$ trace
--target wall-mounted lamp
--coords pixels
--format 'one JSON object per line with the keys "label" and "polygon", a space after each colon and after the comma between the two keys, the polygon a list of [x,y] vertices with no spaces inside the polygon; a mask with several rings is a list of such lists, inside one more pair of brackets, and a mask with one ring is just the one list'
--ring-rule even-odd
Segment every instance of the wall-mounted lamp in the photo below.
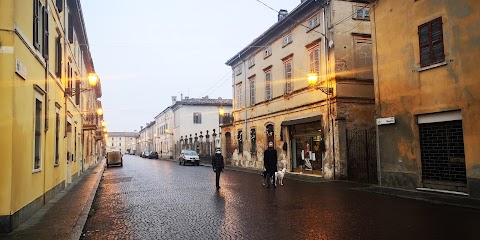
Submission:
{"label": "wall-mounted lamp", "polygon": [[333,93],[333,88],[330,88],[318,86],[316,85],[319,77],[317,73],[309,73],[307,77],[309,85],[313,86],[317,89],[328,95],[332,95]]}
{"label": "wall-mounted lamp", "polygon": [[[81,92],[90,91],[93,89],[89,88],[76,88],[78,87],[72,88],[68,88],[68,86],[65,90],[65,96],[69,95],[71,96],[76,95]],[[89,85],[93,87],[94,85],[95,87],[98,82],[98,75],[94,73],[90,73],[87,77]]]}

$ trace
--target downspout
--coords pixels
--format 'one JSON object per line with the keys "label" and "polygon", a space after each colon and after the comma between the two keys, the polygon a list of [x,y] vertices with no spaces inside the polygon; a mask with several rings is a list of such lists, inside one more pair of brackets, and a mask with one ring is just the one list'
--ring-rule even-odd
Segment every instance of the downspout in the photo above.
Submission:
{"label": "downspout", "polygon": [[[382,176],[381,165],[380,146],[379,129],[378,124],[374,124],[376,125],[376,135],[377,165],[377,174],[378,182],[379,186],[382,186],[382,179],[381,174]],[[375,58],[376,60],[375,73],[377,81],[378,102],[380,102],[380,88],[379,83],[380,83],[379,79],[378,68],[378,52],[377,43],[378,42],[374,41],[375,45]],[[373,12],[374,34],[375,38],[377,38],[376,25],[376,18],[375,9],[377,1],[373,3],[371,8]]]}
{"label": "downspout", "polygon": [[[327,90],[331,88],[331,85],[329,73],[329,52],[327,36],[328,32],[327,31],[327,23],[326,10],[328,5],[324,5],[322,13],[324,38],[325,40],[323,45],[322,43],[324,57],[325,61],[325,79],[327,83]],[[333,170],[333,179],[336,179],[336,163],[335,150],[334,121],[332,116],[330,94],[327,93],[327,122],[329,126],[331,141],[332,150]]]}

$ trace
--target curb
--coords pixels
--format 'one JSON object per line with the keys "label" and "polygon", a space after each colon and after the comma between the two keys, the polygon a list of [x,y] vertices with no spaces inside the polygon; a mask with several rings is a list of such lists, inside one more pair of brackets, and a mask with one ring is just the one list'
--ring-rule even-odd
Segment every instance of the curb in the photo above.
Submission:
{"label": "curb", "polygon": [[83,229],[86,223],[93,201],[104,171],[105,170],[105,166],[104,159],[102,159],[98,164],[92,171],[96,171],[98,167],[98,171],[96,174],[97,179],[92,189],[89,197],[82,209],[82,211],[71,233],[69,239],[73,240],[77,240],[81,238],[83,231]]}

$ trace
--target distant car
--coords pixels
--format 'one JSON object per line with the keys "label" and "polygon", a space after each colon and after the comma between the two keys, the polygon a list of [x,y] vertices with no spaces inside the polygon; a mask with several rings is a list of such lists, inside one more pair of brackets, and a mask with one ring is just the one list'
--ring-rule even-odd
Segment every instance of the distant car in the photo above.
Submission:
{"label": "distant car", "polygon": [[119,166],[123,167],[123,157],[120,151],[110,151],[112,152],[107,152],[106,160],[107,168],[111,166],[112,165],[121,165]]}
{"label": "distant car", "polygon": [[182,150],[180,155],[179,158],[179,164],[182,165],[186,165],[186,163],[188,163],[194,165],[199,166],[200,163],[199,156],[196,151],[190,150]]}
{"label": "distant car", "polygon": [[148,158],[151,159],[158,159],[158,153],[154,151],[152,151],[151,153],[150,151]]}
{"label": "distant car", "polygon": [[142,151],[140,155],[140,157],[144,158],[148,157],[149,152],[147,151]]}

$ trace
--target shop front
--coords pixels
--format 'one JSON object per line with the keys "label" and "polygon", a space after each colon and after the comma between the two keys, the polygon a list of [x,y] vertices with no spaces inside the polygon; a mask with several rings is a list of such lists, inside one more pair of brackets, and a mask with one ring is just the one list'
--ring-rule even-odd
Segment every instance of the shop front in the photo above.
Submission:
{"label": "shop front", "polygon": [[321,116],[316,116],[312,117],[285,121],[281,124],[288,128],[289,135],[290,149],[289,149],[291,172],[305,173],[308,174],[322,175],[323,158],[325,149],[324,132],[322,125]]}

